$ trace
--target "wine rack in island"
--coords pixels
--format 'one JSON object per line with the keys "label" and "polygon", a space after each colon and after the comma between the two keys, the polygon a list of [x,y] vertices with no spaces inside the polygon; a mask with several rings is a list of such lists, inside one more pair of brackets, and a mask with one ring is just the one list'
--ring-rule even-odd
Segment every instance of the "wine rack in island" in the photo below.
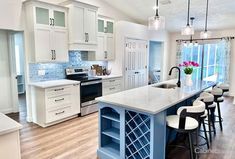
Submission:
{"label": "wine rack in island", "polygon": [[113,108],[112,105],[107,105],[103,106],[100,106],[99,113],[100,126],[99,127],[99,139],[100,139],[99,143],[98,156],[102,159],[150,159],[150,116],[146,115],[119,108]]}

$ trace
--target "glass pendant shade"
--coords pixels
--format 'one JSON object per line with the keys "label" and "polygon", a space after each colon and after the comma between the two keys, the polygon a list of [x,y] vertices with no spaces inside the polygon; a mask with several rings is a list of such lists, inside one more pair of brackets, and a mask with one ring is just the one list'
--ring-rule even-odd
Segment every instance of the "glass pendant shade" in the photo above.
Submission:
{"label": "glass pendant shade", "polygon": [[184,35],[194,35],[194,28],[192,26],[188,25],[185,26],[187,27],[182,28],[181,34]]}
{"label": "glass pendant shade", "polygon": [[211,36],[211,32],[209,31],[202,31],[200,34],[200,38],[205,39],[212,37]]}
{"label": "glass pendant shade", "polygon": [[149,30],[160,30],[165,28],[165,18],[161,16],[152,16],[154,17],[150,17],[148,20],[148,26]]}

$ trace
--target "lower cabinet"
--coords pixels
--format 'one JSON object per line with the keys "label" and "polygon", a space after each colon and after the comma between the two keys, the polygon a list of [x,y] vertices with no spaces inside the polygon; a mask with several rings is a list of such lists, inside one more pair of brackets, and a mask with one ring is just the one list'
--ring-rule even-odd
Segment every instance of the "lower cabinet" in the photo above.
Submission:
{"label": "lower cabinet", "polygon": [[107,95],[119,92],[122,90],[122,78],[120,77],[114,77],[116,78],[103,79],[102,88],[103,86],[102,91],[103,91],[102,93],[103,95]]}
{"label": "lower cabinet", "polygon": [[76,116],[80,113],[80,86],[79,84],[75,84],[73,85],[69,85],[57,87],[42,89],[44,88],[33,87],[33,122],[43,127],[46,127],[66,120]]}
{"label": "lower cabinet", "polygon": [[[102,108],[101,108],[99,113],[100,113],[100,144],[98,152],[98,156],[101,158],[114,159],[120,158],[124,158],[123,152],[124,148],[124,142],[122,139],[124,135],[124,131],[120,131],[124,129],[124,125],[120,125],[121,122],[121,124],[124,122],[123,111],[122,111],[118,109],[114,109],[111,107],[104,107]],[[119,157],[122,155],[123,155],[123,157]]]}

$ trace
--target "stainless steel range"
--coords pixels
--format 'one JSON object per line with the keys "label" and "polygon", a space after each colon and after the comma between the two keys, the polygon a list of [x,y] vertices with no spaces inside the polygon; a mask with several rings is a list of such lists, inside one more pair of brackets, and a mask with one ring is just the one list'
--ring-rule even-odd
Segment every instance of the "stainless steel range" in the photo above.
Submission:
{"label": "stainless steel range", "polygon": [[81,116],[82,116],[96,112],[97,112],[98,108],[97,101],[96,102],[95,98],[102,96],[102,80],[101,78],[93,77],[88,77],[88,72],[83,69],[78,68],[75,68],[71,69],[66,69],[66,77],[67,79],[81,81],[80,87],[81,86],[80,92],[81,104]]}

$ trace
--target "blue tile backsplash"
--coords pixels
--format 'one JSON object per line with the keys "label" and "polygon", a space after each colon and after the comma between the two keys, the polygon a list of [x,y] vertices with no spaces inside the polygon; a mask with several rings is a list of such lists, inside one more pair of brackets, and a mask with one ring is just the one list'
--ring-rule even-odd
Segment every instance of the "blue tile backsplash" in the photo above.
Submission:
{"label": "blue tile backsplash", "polygon": [[[82,61],[82,54],[78,51],[69,51],[69,62],[67,63],[30,63],[29,66],[29,77],[31,82],[35,82],[53,80],[63,79],[66,77],[65,73],[65,69],[69,67],[89,68],[90,68],[90,66],[94,64],[98,64],[102,66],[107,66],[107,62],[103,61]],[[39,76],[38,74],[38,70],[45,70],[45,75],[43,76]]]}

